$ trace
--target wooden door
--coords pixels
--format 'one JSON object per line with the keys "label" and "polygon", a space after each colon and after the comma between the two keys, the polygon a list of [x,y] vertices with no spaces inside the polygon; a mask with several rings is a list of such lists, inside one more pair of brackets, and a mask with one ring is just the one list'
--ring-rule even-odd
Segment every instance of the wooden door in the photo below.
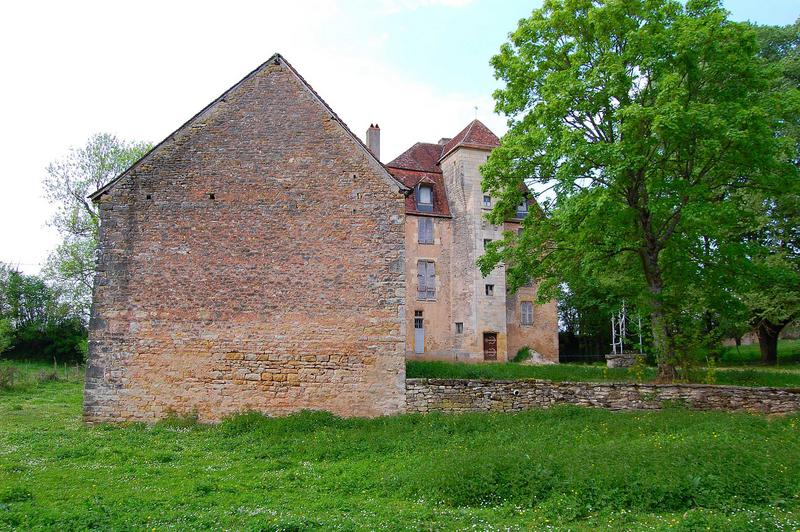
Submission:
{"label": "wooden door", "polygon": [[415,311],[414,326],[414,353],[420,354],[424,353],[424,334],[423,311]]}
{"label": "wooden door", "polygon": [[484,360],[497,360],[497,333],[484,333],[483,338]]}

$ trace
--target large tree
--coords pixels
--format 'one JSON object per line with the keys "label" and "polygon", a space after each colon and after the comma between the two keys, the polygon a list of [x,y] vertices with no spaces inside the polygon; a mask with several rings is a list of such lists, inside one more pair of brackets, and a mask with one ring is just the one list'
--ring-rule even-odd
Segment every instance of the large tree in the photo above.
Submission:
{"label": "large tree", "polygon": [[676,366],[707,307],[722,308],[736,297],[725,285],[733,280],[734,265],[746,255],[737,235],[758,215],[733,201],[741,188],[775,189],[788,179],[796,179],[796,168],[786,160],[786,142],[775,132],[784,116],[796,112],[788,101],[779,106],[774,88],[774,73],[758,55],[760,45],[750,25],[731,22],[717,1],[625,0],[546,0],[543,7],[522,21],[491,62],[505,87],[495,92],[496,110],[508,116],[510,129],[484,167],[484,188],[499,199],[489,219],[500,224],[521,200],[527,185],[552,190],[556,200],[543,202],[543,213],[531,212],[520,237],[509,233],[479,261],[485,273],[503,261],[510,273],[512,290],[520,279],[532,276],[542,280],[541,297],[553,296],[558,284],[580,275],[614,288],[648,314],[662,380],[674,379]]}
{"label": "large tree", "polygon": [[143,142],[127,142],[107,133],[91,135],[84,147],[71,149],[65,157],[55,161],[48,166],[44,186],[46,197],[57,209],[50,223],[58,230],[63,240],[49,258],[44,271],[47,277],[57,284],[68,300],[75,313],[84,319],[88,316],[94,272],[94,259],[99,221],[97,207],[86,197],[107,183],[130,166],[151,148],[150,144]]}
{"label": "large tree", "polygon": [[[748,270],[741,296],[749,311],[749,324],[757,330],[763,363],[777,364],[777,342],[781,330],[800,316],[800,179],[785,183],[778,191],[764,191],[757,189],[747,191],[747,199],[760,207],[762,212],[758,226],[744,233],[744,240],[752,246],[752,267]],[[761,26],[756,28],[761,48],[761,55],[779,74],[775,81],[775,91],[782,95],[800,88],[800,18],[794,24],[783,26]],[[781,122],[778,134],[786,139],[795,165],[800,166],[800,114]]]}

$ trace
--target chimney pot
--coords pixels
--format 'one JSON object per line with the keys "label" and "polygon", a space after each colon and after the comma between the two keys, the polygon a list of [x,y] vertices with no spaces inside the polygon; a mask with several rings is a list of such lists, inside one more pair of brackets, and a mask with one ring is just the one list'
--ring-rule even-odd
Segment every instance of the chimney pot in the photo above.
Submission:
{"label": "chimney pot", "polygon": [[367,146],[376,158],[376,159],[380,160],[380,129],[377,124],[370,124],[370,126],[366,133],[366,142]]}

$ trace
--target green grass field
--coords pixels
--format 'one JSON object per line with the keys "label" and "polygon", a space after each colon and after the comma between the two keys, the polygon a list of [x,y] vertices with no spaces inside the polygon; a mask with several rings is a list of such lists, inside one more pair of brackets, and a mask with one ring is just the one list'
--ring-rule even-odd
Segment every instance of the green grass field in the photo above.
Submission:
{"label": "green grass field", "polygon": [[[303,413],[275,420],[248,413],[215,426],[203,426],[181,419],[150,426],[85,426],[80,419],[82,391],[80,380],[68,374],[66,380],[32,379],[15,389],[0,391],[0,529],[147,529],[152,530],[213,528],[274,530],[543,529],[593,530],[600,528],[635,530],[798,530],[800,521],[800,416],[768,417],[754,415],[674,410],[645,413],[620,413],[571,407],[531,411],[519,414],[409,415],[368,420],[336,418],[324,413]],[[42,368],[30,367],[26,372],[34,377]]]}
{"label": "green grass field", "polygon": [[[408,360],[406,366],[407,378],[487,379],[493,380],[538,379],[557,381],[599,381],[612,382],[653,381],[656,376],[656,367],[644,367],[639,370],[624,368],[607,369],[604,365],[567,364],[532,366],[511,363],[501,364],[474,364]],[[777,368],[755,367],[725,368],[717,368],[712,371],[701,368],[690,371],[690,382],[745,386],[800,387],[800,365]]]}
{"label": "green grass field", "polygon": [[[722,350],[719,363],[725,366],[752,365],[757,365],[761,363],[761,357],[758,344],[755,344],[738,347],[724,347]],[[800,340],[780,340],[778,344],[778,361],[779,365],[791,364],[800,364]]]}

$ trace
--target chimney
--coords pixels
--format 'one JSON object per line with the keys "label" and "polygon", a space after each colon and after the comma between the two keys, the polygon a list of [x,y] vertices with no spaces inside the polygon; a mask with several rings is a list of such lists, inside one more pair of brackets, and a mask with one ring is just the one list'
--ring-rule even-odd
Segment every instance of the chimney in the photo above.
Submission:
{"label": "chimney", "polygon": [[378,160],[380,160],[380,129],[378,124],[371,124],[366,133],[366,144],[369,149]]}

